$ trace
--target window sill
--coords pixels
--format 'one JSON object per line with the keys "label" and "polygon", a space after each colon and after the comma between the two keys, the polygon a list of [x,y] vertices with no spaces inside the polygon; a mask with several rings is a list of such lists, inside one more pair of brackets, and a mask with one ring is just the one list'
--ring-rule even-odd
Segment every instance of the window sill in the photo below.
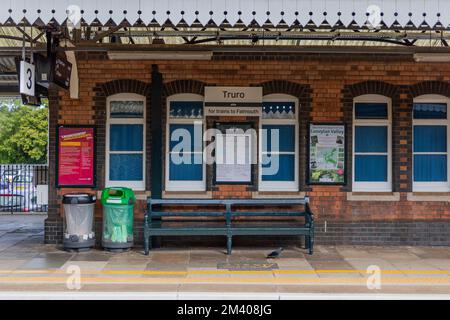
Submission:
{"label": "window sill", "polygon": [[398,192],[347,192],[347,201],[382,201],[384,202],[389,201],[399,201],[400,199],[400,193]]}
{"label": "window sill", "polygon": [[450,192],[409,192],[411,193],[407,193],[407,200],[410,201],[429,201],[434,202],[432,201],[441,202],[450,202]]}
{"label": "window sill", "polygon": [[259,198],[263,199],[266,198],[271,199],[269,198],[276,199],[280,199],[287,198],[285,199],[296,198],[304,198],[305,196],[305,192],[291,191],[255,191],[257,192],[252,192],[252,198]]}
{"label": "window sill", "polygon": [[165,199],[211,199],[212,197],[212,192],[210,191],[163,191],[162,197]]}

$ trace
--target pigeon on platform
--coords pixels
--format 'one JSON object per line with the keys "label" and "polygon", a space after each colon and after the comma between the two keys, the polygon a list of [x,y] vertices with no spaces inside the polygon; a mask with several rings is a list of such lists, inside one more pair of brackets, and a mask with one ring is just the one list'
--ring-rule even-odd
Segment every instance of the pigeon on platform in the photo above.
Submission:
{"label": "pigeon on platform", "polygon": [[281,247],[267,255],[267,259],[274,259],[279,257],[283,251],[284,249]]}

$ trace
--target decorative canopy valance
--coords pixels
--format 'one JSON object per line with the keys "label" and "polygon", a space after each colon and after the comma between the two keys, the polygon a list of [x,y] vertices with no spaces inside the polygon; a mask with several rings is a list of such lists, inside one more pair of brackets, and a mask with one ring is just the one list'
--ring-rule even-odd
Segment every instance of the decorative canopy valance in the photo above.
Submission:
{"label": "decorative canopy valance", "polygon": [[449,28],[450,18],[450,0],[378,0],[373,1],[359,0],[191,0],[170,0],[164,1],[146,0],[3,0],[0,12],[0,23],[4,26],[17,26],[15,25],[42,27],[47,26],[65,26],[69,22],[80,22],[81,26],[104,27],[175,27],[212,27],[235,28],[258,27],[286,29],[292,27],[300,28],[345,29],[363,29],[369,27],[388,29],[424,30]]}

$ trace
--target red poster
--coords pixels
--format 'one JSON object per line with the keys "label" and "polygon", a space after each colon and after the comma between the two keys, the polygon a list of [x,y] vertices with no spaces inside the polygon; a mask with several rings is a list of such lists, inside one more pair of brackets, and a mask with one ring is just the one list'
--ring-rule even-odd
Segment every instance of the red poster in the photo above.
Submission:
{"label": "red poster", "polygon": [[58,136],[58,186],[94,186],[94,139],[95,133],[93,127],[59,127]]}

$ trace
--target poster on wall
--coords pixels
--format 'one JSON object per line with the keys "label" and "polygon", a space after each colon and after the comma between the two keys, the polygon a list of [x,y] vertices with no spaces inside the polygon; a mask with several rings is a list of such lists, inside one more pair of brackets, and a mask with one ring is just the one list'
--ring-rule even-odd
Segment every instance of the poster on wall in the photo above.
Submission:
{"label": "poster on wall", "polygon": [[337,185],[346,183],[346,173],[345,171],[346,165],[345,124],[317,124],[311,123],[309,130],[309,184],[333,184]]}
{"label": "poster on wall", "polygon": [[62,126],[58,128],[58,151],[57,180],[58,187],[94,187],[95,181],[95,160],[94,156],[95,144],[95,129],[91,126]]}

